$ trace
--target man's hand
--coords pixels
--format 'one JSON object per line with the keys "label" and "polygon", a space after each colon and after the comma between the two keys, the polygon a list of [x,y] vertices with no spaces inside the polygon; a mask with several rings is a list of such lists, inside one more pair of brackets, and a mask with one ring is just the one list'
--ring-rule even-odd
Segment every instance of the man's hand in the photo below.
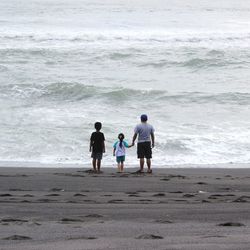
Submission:
{"label": "man's hand", "polygon": [[152,143],[152,148],[154,148],[154,143]]}

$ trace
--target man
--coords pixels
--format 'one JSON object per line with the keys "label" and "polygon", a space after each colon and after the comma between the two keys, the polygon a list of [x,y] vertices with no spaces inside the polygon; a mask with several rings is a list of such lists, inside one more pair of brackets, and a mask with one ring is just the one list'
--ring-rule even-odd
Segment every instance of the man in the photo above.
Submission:
{"label": "man", "polygon": [[151,167],[152,149],[154,146],[155,137],[154,136],[154,130],[153,126],[147,123],[148,118],[146,114],[142,114],[144,115],[141,115],[141,123],[136,126],[134,131],[134,135],[132,140],[132,144],[133,146],[138,134],[137,151],[138,159],[140,159],[140,168],[139,172],[143,172],[144,164],[144,158],[146,158],[146,161],[148,169],[147,173],[152,173]]}

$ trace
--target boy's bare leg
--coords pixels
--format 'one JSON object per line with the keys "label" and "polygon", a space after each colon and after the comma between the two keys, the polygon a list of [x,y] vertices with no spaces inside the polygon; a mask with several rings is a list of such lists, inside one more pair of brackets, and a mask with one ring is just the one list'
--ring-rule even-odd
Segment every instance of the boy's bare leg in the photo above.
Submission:
{"label": "boy's bare leg", "polygon": [[140,158],[140,171],[143,171],[144,165],[144,158]]}
{"label": "boy's bare leg", "polygon": [[96,159],[93,158],[92,163],[94,171],[96,171]]}
{"label": "boy's bare leg", "polygon": [[102,161],[98,159],[97,162],[97,168],[98,172],[100,172],[101,162]]}
{"label": "boy's bare leg", "polygon": [[124,164],[122,161],[120,167],[121,165],[121,172],[123,172]]}

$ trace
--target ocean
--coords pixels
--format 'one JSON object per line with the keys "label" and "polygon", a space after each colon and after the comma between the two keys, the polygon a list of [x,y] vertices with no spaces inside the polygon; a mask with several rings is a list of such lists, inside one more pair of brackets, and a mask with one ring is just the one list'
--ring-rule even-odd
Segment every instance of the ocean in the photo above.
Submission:
{"label": "ocean", "polygon": [[[240,163],[250,163],[250,0],[189,0],[185,1],[173,0],[137,0],[133,1],[119,0],[13,0],[0,2],[0,162],[32,162],[50,164],[90,164],[89,139],[96,121],[102,121],[107,147],[102,166],[109,166],[116,163],[112,153],[112,145],[116,141],[118,133],[123,132],[128,142],[131,142],[135,125],[140,122],[140,114],[146,113],[155,129],[156,143],[153,153],[153,166],[158,167],[196,164],[201,167],[207,164]],[[136,156],[136,146],[127,150],[126,165],[132,166],[138,163]]]}

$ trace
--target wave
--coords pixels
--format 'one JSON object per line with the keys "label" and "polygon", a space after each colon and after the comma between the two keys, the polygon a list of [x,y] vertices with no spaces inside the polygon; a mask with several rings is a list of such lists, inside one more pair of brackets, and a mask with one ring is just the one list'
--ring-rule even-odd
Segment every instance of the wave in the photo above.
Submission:
{"label": "wave", "polygon": [[177,94],[173,94],[160,90],[142,90],[117,87],[101,87],[90,85],[86,85],[79,83],[57,82],[45,85],[23,84],[18,85],[14,84],[4,85],[0,86],[0,98],[11,98],[15,99],[32,100],[52,101],[75,102],[90,100],[102,100],[110,102],[130,102],[134,100],[142,100],[156,101],[162,103],[182,104],[195,103],[200,104],[211,103],[222,104],[245,105],[250,105],[250,93],[233,92],[217,93],[217,94],[201,92],[181,92]]}
{"label": "wave", "polygon": [[107,65],[119,62],[126,64],[126,67],[136,67],[140,69],[153,69],[160,70],[168,68],[182,68],[194,70],[212,69],[225,67],[234,68],[249,68],[249,63],[250,53],[248,49],[229,50],[223,49],[196,48],[184,47],[183,48],[174,50],[169,48],[162,48],[158,50],[140,47],[136,48],[131,46],[126,48],[120,49],[115,48],[83,49],[72,48],[70,49],[34,48],[4,48],[0,49],[0,71],[6,71],[8,66],[8,65],[15,64],[21,65],[26,64],[32,67],[34,63],[34,57],[36,57],[36,61],[48,67],[53,64],[57,66],[63,64],[72,66],[79,65],[79,62],[86,64],[93,64],[94,66]]}
{"label": "wave", "polygon": [[211,43],[234,44],[238,46],[243,45],[249,47],[250,37],[250,32],[243,32],[225,33],[221,32],[213,33],[182,33],[169,33],[165,31],[147,32],[140,31],[138,32],[134,31],[134,32],[129,31],[119,32],[89,32],[84,32],[72,33],[68,32],[67,34],[53,33],[41,34],[37,33],[30,33],[26,34],[22,33],[18,34],[14,33],[15,34],[2,33],[0,36],[0,42],[4,42],[5,45],[7,41],[11,44],[14,42],[21,43],[36,44],[41,46],[48,44],[60,44],[60,45],[69,43],[73,45],[84,43],[89,43],[92,45],[96,43],[105,42],[113,45],[121,43],[129,44],[132,43],[140,43],[138,44],[146,43],[147,45],[156,43],[159,45],[161,44],[165,46],[168,44],[174,44],[177,46],[191,44],[189,45],[195,44],[196,46],[200,44],[207,43],[207,44]]}

